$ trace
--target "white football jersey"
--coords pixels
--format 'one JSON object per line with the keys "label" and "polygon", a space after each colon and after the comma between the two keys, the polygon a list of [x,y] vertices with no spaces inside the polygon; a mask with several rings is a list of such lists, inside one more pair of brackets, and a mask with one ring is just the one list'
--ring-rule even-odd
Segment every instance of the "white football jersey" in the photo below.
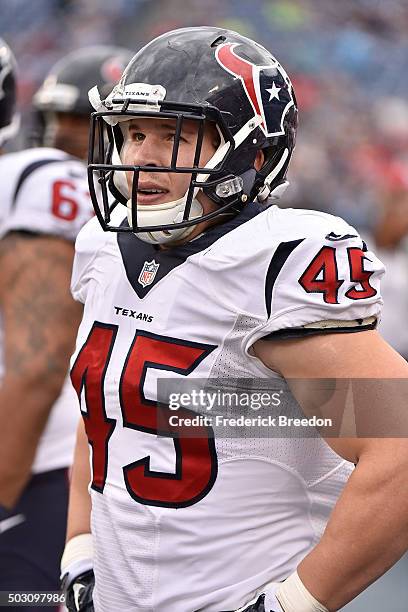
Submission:
{"label": "white football jersey", "polygon": [[182,246],[164,251],[140,241],[134,234],[103,233],[95,219],[87,223],[77,238],[72,285],[73,296],[86,305],[72,362],[72,380],[79,396],[91,451],[92,532],[94,536],[96,589],[94,593],[95,611],[216,612],[242,607],[266,582],[284,580],[320,539],[331,511],[354,466],[337,456],[322,439],[316,436],[255,435],[253,427],[226,426],[224,430],[201,421],[189,429],[190,438],[166,427],[170,415],[203,417],[203,407],[171,411],[164,403],[156,407],[161,380],[231,381],[231,386],[272,379],[284,382],[251,354],[251,346],[260,338],[276,333],[304,330],[307,324],[329,320],[344,321],[344,325],[379,316],[381,305],[379,282],[384,267],[366,248],[355,230],[337,217],[311,211],[281,210],[275,206],[260,213],[255,204],[248,206],[237,218]]}
{"label": "white football jersey", "polygon": [[[0,156],[0,183],[2,187],[0,215],[0,237],[4,236],[10,231],[27,231],[58,236],[74,241],[80,229],[91,217],[93,213],[88,189],[86,166],[79,160],[72,158],[62,151],[50,148],[36,148]],[[77,419],[76,407],[78,402],[68,376],[60,396],[54,405],[37,449],[32,471],[36,473],[71,466]],[[4,372],[3,333],[0,317],[0,382]]]}

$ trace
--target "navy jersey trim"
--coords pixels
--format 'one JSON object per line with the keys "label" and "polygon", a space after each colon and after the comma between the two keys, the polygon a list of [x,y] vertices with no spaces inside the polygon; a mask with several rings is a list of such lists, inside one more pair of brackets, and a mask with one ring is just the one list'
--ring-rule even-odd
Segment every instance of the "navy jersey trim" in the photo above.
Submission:
{"label": "navy jersey trim", "polygon": [[[141,240],[134,234],[130,232],[118,232],[117,240],[127,278],[132,287],[140,299],[144,298],[154,286],[174,269],[185,262],[187,258],[206,249],[223,236],[259,214],[265,208],[252,202],[244,208],[240,213],[233,218],[208,230],[199,237],[180,246],[166,249],[161,249],[156,245],[149,244]],[[139,276],[145,263],[153,261],[159,265],[153,282],[144,288],[139,282]],[[128,222],[125,218],[121,226],[128,226]]]}
{"label": "navy jersey trim", "polygon": [[375,329],[377,326],[377,319],[373,323],[362,325],[357,325],[352,327],[328,328],[293,328],[274,331],[267,335],[261,338],[261,340],[280,340],[295,339],[324,334],[355,333]]}
{"label": "navy jersey trim", "polygon": [[268,319],[271,313],[272,294],[275,282],[283,266],[291,254],[295,249],[305,239],[301,239],[280,243],[275,251],[268,268],[265,285],[265,302]]}
{"label": "navy jersey trim", "polygon": [[13,210],[16,206],[18,195],[24,183],[30,175],[43,166],[48,165],[52,163],[56,163],[65,162],[76,158],[66,158],[62,159],[48,158],[49,159],[44,159],[33,162],[24,168],[19,178],[13,195],[11,209]]}

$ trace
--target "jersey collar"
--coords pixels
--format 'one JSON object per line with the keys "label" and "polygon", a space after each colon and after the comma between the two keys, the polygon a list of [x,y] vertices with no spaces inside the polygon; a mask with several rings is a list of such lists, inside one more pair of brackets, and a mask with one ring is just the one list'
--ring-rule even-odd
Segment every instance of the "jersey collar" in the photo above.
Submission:
{"label": "jersey collar", "polygon": [[[174,269],[185,262],[187,258],[206,249],[223,236],[254,217],[266,208],[256,203],[250,203],[240,213],[231,219],[210,229],[194,240],[173,248],[162,250],[157,246],[149,244],[141,240],[134,234],[130,232],[119,232],[117,236],[118,245],[128,280],[134,290],[140,299],[144,298],[152,288],[156,285]],[[146,266],[152,268],[154,276],[150,283],[145,285],[141,281],[141,273]],[[125,218],[121,226],[128,226],[128,222]]]}

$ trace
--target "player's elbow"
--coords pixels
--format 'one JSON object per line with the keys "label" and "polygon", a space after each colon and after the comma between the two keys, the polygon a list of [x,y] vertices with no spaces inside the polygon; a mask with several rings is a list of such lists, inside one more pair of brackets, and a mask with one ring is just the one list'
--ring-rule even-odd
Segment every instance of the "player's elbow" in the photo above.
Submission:
{"label": "player's elbow", "polygon": [[367,481],[371,486],[374,491],[388,495],[392,503],[397,500],[400,507],[407,517],[407,528],[408,526],[408,489],[407,484],[408,462],[408,439],[404,437],[399,438],[367,439],[363,450],[359,458],[358,467],[363,469],[367,476]]}

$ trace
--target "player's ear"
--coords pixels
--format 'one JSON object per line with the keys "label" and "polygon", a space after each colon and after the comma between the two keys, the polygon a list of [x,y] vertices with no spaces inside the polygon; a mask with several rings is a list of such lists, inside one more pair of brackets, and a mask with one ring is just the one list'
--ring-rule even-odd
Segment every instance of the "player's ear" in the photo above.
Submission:
{"label": "player's ear", "polygon": [[255,170],[259,171],[262,167],[264,165],[265,159],[264,153],[261,149],[257,151],[256,156],[254,162],[254,166]]}

